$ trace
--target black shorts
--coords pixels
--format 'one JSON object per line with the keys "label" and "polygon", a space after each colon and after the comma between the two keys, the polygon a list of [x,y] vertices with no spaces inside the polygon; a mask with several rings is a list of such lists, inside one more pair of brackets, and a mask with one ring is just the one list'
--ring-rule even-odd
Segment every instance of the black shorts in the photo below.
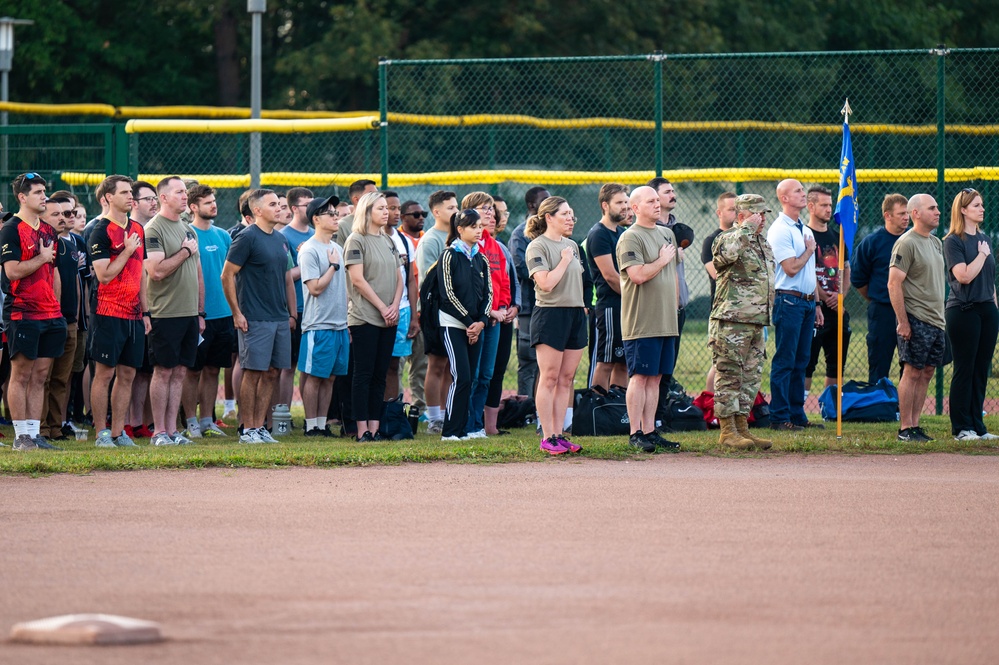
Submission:
{"label": "black shorts", "polygon": [[206,366],[218,368],[228,368],[232,366],[232,351],[233,341],[236,337],[232,316],[216,319],[206,320],[204,332],[202,334],[203,341],[198,346],[195,364],[192,369],[197,372],[202,370]]}
{"label": "black shorts", "polygon": [[190,368],[194,367],[197,356],[199,332],[198,316],[163,318],[151,318],[151,331],[149,335],[150,359],[154,367],[160,367],[171,369],[181,365]]}
{"label": "black shorts", "polygon": [[587,333],[588,323],[584,308],[580,307],[535,307],[532,313],[531,322],[531,346],[535,347],[541,343],[559,351],[584,349],[587,345]]}
{"label": "black shorts", "polygon": [[291,369],[294,370],[297,366],[300,350],[302,335],[302,312],[298,312],[296,315],[296,324],[295,329],[291,331]]}
{"label": "black shorts", "polygon": [[595,310],[595,336],[593,350],[596,362],[603,363],[625,363],[625,352],[620,327],[620,308],[608,307]]}
{"label": "black shorts", "polygon": [[143,321],[100,315],[94,315],[88,335],[90,346],[90,360],[106,366],[115,367],[119,364],[134,368],[140,368],[144,361],[146,341]]}
{"label": "black shorts", "polygon": [[8,322],[6,332],[9,345],[10,356],[12,360],[21,355],[29,360],[34,360],[40,357],[47,358],[56,358],[62,355],[65,347],[67,331],[66,322],[63,317],[39,320],[13,320]]}
{"label": "black shorts", "polygon": [[900,336],[897,336],[899,359],[901,363],[912,366],[917,369],[922,369],[928,366],[937,367],[943,366],[946,347],[946,337],[945,330],[922,321],[909,314],[907,316],[911,330],[910,340],[906,340]]}
{"label": "black shorts", "polygon": [[428,335],[424,337],[425,349],[425,354],[432,355],[444,358],[448,358],[448,355],[443,343],[442,336],[440,335],[444,334],[444,329],[442,325],[438,330],[438,335]]}

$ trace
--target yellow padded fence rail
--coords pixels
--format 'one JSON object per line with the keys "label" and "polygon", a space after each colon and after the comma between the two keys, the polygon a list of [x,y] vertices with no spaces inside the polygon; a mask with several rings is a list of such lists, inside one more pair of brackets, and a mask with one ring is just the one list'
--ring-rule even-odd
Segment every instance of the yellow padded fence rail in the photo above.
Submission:
{"label": "yellow padded fence rail", "polygon": [[[168,106],[147,107],[115,106],[103,104],[43,104],[8,102],[0,104],[0,111],[29,115],[68,116],[99,116],[117,119],[162,119],[166,118],[219,120],[232,119],[250,119],[250,109],[241,107]],[[527,126],[542,129],[625,129],[653,131],[656,123],[648,120],[604,117],[553,119],[511,114],[478,114],[454,116],[390,113],[386,116],[389,124],[435,127],[506,126]],[[740,121],[707,121],[663,122],[663,130],[669,132],[753,131],[837,134],[842,131],[840,124],[816,124],[744,120]],[[378,111],[333,112],[328,111],[263,110],[261,114],[263,120],[304,120],[378,118]],[[854,134],[871,134],[924,136],[937,134],[937,125],[864,124],[856,123],[850,126]],[[974,125],[952,124],[945,127],[945,133],[956,135],[989,136],[999,135],[999,124]],[[171,130],[151,129],[156,125],[143,125],[136,132]],[[246,131],[277,131],[263,129]]]}
{"label": "yellow padded fence rail", "polygon": [[272,119],[229,120],[129,120],[125,129],[126,133],[247,133],[251,132],[272,133],[318,133],[371,130],[379,127],[379,116],[361,116],[352,118],[276,120]]}
{"label": "yellow padded fence rail", "polygon": [[[553,185],[577,185],[619,182],[626,184],[643,184],[656,175],[653,170],[608,172],[525,170],[470,170],[389,174],[389,182],[392,186],[497,184],[507,182],[542,183]],[[839,173],[836,169],[716,168],[665,171],[663,175],[673,182],[738,182],[775,181],[791,178],[810,183],[838,183]],[[261,174],[261,186],[346,186],[359,179],[380,180],[380,173],[338,173],[269,172]],[[928,169],[857,169],[857,182],[937,182],[937,170]],[[946,169],[945,177],[946,182],[965,182],[978,180],[999,181],[999,166],[977,166],[979,167]],[[217,188],[247,188],[250,182],[250,174],[190,174],[180,176]],[[71,186],[97,186],[106,176],[99,173],[63,172],[59,177]],[[156,183],[168,174],[140,174],[139,179]]]}

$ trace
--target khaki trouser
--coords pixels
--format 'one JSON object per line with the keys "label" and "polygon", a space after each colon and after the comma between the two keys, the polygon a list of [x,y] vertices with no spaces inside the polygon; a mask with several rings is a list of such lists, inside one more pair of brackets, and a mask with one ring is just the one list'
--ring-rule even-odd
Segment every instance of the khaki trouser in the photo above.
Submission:
{"label": "khaki trouser", "polygon": [[64,421],[68,402],[70,384],[77,347],[77,322],[67,324],[67,331],[66,340],[62,355],[54,359],[45,383],[44,416],[40,431],[41,435],[51,439],[61,436],[61,428]]}

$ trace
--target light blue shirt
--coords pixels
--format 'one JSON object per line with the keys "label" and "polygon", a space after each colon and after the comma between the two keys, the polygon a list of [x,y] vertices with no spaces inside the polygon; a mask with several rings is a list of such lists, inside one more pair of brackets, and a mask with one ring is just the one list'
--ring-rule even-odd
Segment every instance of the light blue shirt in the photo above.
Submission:
{"label": "light blue shirt", "polygon": [[206,314],[206,320],[218,319],[232,316],[231,311],[222,289],[221,280],[221,275],[229,248],[232,241],[228,233],[224,230],[212,225],[206,232],[191,223],[191,228],[196,234],[199,246],[199,254],[204,282],[205,292],[204,310]]}
{"label": "light blue shirt", "polygon": [[[816,293],[815,252],[810,256],[806,265],[793,277],[787,275],[781,265],[782,261],[799,257],[805,252],[805,238],[815,238],[807,225],[793,220],[782,212],[772,224],[767,234],[767,239],[773,251],[776,265],[775,286],[776,290],[795,290],[807,295]],[[796,227],[796,223],[801,223],[801,231]]]}

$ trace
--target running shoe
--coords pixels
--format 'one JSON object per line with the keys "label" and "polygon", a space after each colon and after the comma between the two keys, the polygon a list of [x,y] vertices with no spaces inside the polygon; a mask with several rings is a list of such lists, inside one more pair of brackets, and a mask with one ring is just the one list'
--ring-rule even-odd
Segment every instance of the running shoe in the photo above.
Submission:
{"label": "running shoe", "polygon": [[261,427],[256,430],[257,435],[261,442],[266,443],[278,443],[278,440],[274,438],[270,432],[264,427]]}
{"label": "running shoe", "polygon": [[955,440],[960,441],[967,441],[978,440],[982,438],[973,430],[961,430],[955,438]]}
{"label": "running shoe", "polygon": [[154,446],[173,446],[178,444],[165,432],[160,433],[156,433],[151,439],[150,444]]}
{"label": "running shoe", "polygon": [[179,432],[175,432],[169,436],[176,445],[193,445],[194,442],[189,438]]}
{"label": "running shoe", "polygon": [[572,453],[578,453],[582,451],[582,447],[579,445],[571,441],[562,434],[559,434],[554,437],[557,442],[561,443],[563,447],[567,448],[568,451]]}
{"label": "running shoe", "polygon": [[568,452],[569,449],[563,445],[563,443],[554,437],[550,437],[540,441],[539,450],[554,456]]}
{"label": "running shoe", "polygon": [[634,447],[648,453],[655,452],[656,448],[655,443],[648,438],[641,430],[640,430],[630,435],[629,440],[629,444]]}
{"label": "running shoe", "polygon": [[470,432],[467,434],[467,438],[472,439],[482,439],[487,438],[487,435],[485,429],[481,429],[476,431]]}
{"label": "running shoe", "polygon": [[202,436],[206,438],[226,438],[228,435],[220,429],[216,423],[210,423],[207,427],[201,430]]}
{"label": "running shoe", "polygon": [[243,434],[240,435],[239,440],[240,443],[249,444],[260,444],[264,442],[260,438],[256,429],[246,429]]}
{"label": "running shoe", "polygon": [[127,433],[124,432],[113,440],[116,447],[137,447],[137,446]]}
{"label": "running shoe", "polygon": [[115,448],[114,440],[109,429],[104,429],[99,432],[96,438],[95,445],[96,447],[109,448]]}
{"label": "running shoe", "polygon": [[23,434],[17,437],[13,445],[13,451],[25,452],[38,450],[35,440],[29,435]]}

